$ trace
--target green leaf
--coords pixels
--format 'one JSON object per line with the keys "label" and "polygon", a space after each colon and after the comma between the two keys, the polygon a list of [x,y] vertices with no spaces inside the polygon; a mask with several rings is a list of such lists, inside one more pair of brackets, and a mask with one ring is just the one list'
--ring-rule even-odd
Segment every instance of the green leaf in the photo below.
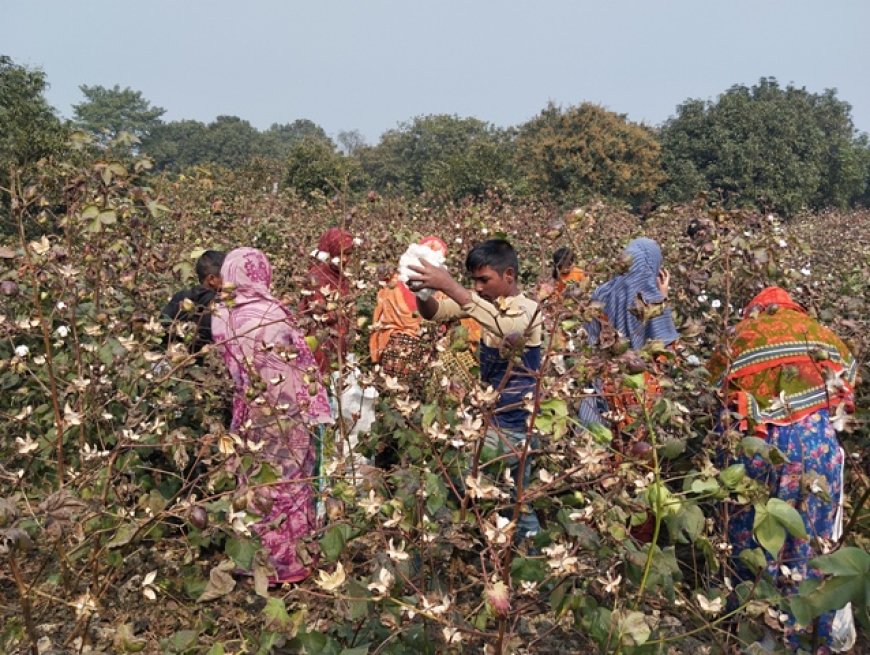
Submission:
{"label": "green leaf", "polygon": [[352,648],[346,648],[341,651],[339,655],[367,655],[371,646],[367,644],[356,647]]}
{"label": "green leaf", "polygon": [[184,652],[194,647],[197,642],[198,632],[194,630],[181,630],[174,633],[168,640],[167,644],[174,652]]}
{"label": "green leaf", "polygon": [[320,548],[327,560],[331,562],[337,561],[340,555],[351,536],[352,530],[350,526],[345,524],[337,524],[330,527],[324,534],[320,541]]}
{"label": "green leaf", "polygon": [[438,405],[433,403],[431,404],[422,405],[422,417],[421,422],[423,428],[429,428],[435,420],[438,413]]}
{"label": "green leaf", "polygon": [[862,549],[854,547],[845,547],[833,553],[815,558],[810,561],[810,565],[824,573],[836,576],[861,575],[870,572],[870,554]]}
{"label": "green leaf", "polygon": [[225,549],[225,553],[232,558],[238,566],[247,570],[251,569],[254,555],[258,548],[253,541],[241,538],[230,538],[226,540]]}
{"label": "green leaf", "polygon": [[371,601],[367,600],[370,595],[366,587],[352,579],[347,581],[347,593],[349,597],[357,600],[348,600],[349,617],[352,621],[356,621],[368,615]]}
{"label": "green leaf", "polygon": [[611,613],[611,625],[615,630],[619,638],[620,643],[626,646],[639,646],[645,643],[649,638],[651,631],[649,626],[643,613],[636,611],[618,610]]}
{"label": "green leaf", "polygon": [[527,558],[514,558],[511,563],[511,579],[521,581],[539,582],[543,580],[547,577],[547,572],[544,560],[529,559]]}
{"label": "green leaf", "polygon": [[730,489],[734,489],[746,476],[745,464],[739,463],[730,466],[720,472],[719,476],[723,484]]}
{"label": "green leaf", "polygon": [[807,534],[804,522],[798,511],[786,502],[778,498],[770,498],[767,503],[767,511],[794,536],[800,538],[806,538]]}
{"label": "green leaf", "polygon": [[799,588],[799,593],[789,598],[789,608],[801,625],[808,625],[817,617],[826,612],[842,608],[850,601],[860,607],[866,606],[870,593],[870,554],[860,548],[846,547],[828,555],[821,556],[810,561],[810,565],[823,573],[834,576],[823,580],[812,579],[804,581]]}
{"label": "green leaf", "polygon": [[638,374],[623,376],[623,383],[626,388],[637,390],[643,390],[645,387],[645,378],[643,373],[638,373]]}
{"label": "green leaf", "polygon": [[604,445],[611,444],[613,437],[612,431],[600,423],[595,422],[585,428],[591,434],[594,440],[598,443]]}
{"label": "green leaf", "polygon": [[117,216],[114,210],[108,210],[100,213],[98,219],[99,217],[99,222],[103,225],[111,225],[117,223]]}
{"label": "green leaf", "polygon": [[263,611],[265,619],[264,626],[267,630],[281,631],[290,624],[290,617],[286,609],[283,598],[270,597],[267,601]]}
{"label": "green leaf", "polygon": [[784,526],[773,516],[768,511],[766,507],[759,504],[754,505],[755,511],[753,530],[755,537],[759,544],[775,558],[777,557],[785,542],[786,532]]}
{"label": "green leaf", "polygon": [[137,530],[137,526],[128,523],[119,526],[112,538],[104,545],[109,550],[123,546],[130,543]]}
{"label": "green leaf", "polygon": [[715,494],[719,489],[719,483],[714,479],[711,478],[704,480],[697,479],[692,482],[691,487],[691,492],[701,495]]}
{"label": "green leaf", "polygon": [[685,452],[687,445],[686,440],[670,437],[663,440],[659,447],[659,453],[660,457],[671,460],[675,459]]}
{"label": "green leaf", "polygon": [[764,552],[761,548],[755,548],[751,549],[745,549],[740,553],[739,558],[753,573],[757,573],[766,567],[767,563]]}
{"label": "green leaf", "polygon": [[255,484],[264,485],[274,483],[280,479],[278,472],[274,467],[265,462],[260,465],[258,472],[250,478]]}
{"label": "green leaf", "polygon": [[671,537],[675,542],[686,543],[693,543],[703,532],[705,525],[705,517],[702,510],[696,504],[686,502],[677,514],[666,517],[665,520]]}
{"label": "green leaf", "polygon": [[206,655],[225,655],[225,651],[224,647],[222,643],[215,643],[209,650]]}
{"label": "green leaf", "polygon": [[826,612],[843,608],[849,601],[855,601],[863,604],[867,591],[868,580],[866,574],[857,576],[846,576],[836,577],[825,580],[817,587],[810,585],[811,592],[804,593],[802,584],[799,596],[807,605],[802,605],[798,602],[799,609],[802,613],[811,612],[813,618]]}

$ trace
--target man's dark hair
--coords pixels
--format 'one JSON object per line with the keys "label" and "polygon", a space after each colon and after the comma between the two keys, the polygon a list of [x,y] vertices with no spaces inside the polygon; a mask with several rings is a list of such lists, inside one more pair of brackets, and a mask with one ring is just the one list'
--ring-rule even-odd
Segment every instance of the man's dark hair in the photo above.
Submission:
{"label": "man's dark hair", "polygon": [[559,269],[568,264],[572,264],[574,261],[574,252],[570,247],[564,246],[559,248],[553,253],[552,262],[553,271],[552,274],[554,279],[558,279],[559,275]]}
{"label": "man's dark hair", "polygon": [[468,254],[465,262],[466,270],[473,274],[476,270],[488,266],[501,275],[509,268],[513,268],[516,276],[519,277],[519,262],[516,252],[510,243],[503,239],[490,239],[474,246]]}
{"label": "man's dark hair", "polygon": [[196,273],[201,284],[210,275],[220,275],[221,268],[225,259],[226,253],[222,251],[206,250],[198,259],[195,266]]}

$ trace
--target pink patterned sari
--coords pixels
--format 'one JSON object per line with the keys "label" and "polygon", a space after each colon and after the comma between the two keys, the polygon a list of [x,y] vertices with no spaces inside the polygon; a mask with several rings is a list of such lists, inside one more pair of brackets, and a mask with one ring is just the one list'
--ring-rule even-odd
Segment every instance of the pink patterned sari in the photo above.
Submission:
{"label": "pink patterned sari", "polygon": [[[295,582],[307,577],[311,556],[303,551],[303,539],[316,529],[313,484],[315,452],[311,435],[317,425],[332,422],[327,398],[312,354],[288,310],[269,293],[271,267],[264,253],[252,248],[239,248],[228,253],[221,271],[225,296],[234,294],[215,309],[212,321],[213,338],[224,359],[235,385],[231,430],[245,441],[241,454],[251,457],[235,457],[230,461],[237,474],[240,489],[248,488],[250,479],[266,462],[277,471],[282,481],[254,490],[256,511],[263,517],[253,526],[275,569],[277,577],[270,582]],[[244,464],[245,459],[253,462],[249,467]]]}

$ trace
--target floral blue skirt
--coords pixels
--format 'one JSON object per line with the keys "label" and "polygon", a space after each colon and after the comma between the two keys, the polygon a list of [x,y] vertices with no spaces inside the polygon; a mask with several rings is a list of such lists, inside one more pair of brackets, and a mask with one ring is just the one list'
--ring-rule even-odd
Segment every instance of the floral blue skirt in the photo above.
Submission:
{"label": "floral blue skirt", "polygon": [[[801,513],[809,539],[796,538],[789,534],[775,561],[767,552],[767,573],[785,595],[796,592],[800,579],[820,578],[822,574],[807,565],[809,560],[821,554],[817,547],[819,538],[831,542],[842,491],[843,454],[826,409],[821,410],[787,426],[768,425],[766,441],[784,454],[787,461],[780,465],[771,465],[758,455],[738,458],[751,478],[768,485],[771,495],[787,502]],[[753,535],[754,509],[748,505],[729,518],[728,534],[735,559],[745,549],[760,547]],[[807,643],[812,627],[797,627],[791,617],[785,626],[789,645],[796,648],[801,640]],[[819,645],[829,644],[834,611],[819,617]],[[746,572],[746,568],[737,565],[738,572]]]}

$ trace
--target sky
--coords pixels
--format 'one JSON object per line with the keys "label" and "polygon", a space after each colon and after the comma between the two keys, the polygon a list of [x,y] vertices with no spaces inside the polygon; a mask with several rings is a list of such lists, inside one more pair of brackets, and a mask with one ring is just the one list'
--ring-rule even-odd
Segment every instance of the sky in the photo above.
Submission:
{"label": "sky", "polygon": [[0,0],[0,51],[18,63],[45,71],[50,87],[45,96],[62,116],[72,117],[72,106],[82,101],[79,84],[130,87],[166,111],[163,120],[195,119],[206,123],[221,115],[237,115],[261,129],[307,117],[335,137],[341,130],[358,130],[371,145],[385,132],[420,115],[442,113],[476,117],[499,126],[519,125],[538,114],[550,101],[567,108],[587,100],[651,125],[662,124],[686,98],[714,99],[734,84],[752,85],[765,75],[816,92],[836,87],[839,98],[851,103],[857,129],[870,132],[870,2],[864,0],[437,0],[152,0]]}

